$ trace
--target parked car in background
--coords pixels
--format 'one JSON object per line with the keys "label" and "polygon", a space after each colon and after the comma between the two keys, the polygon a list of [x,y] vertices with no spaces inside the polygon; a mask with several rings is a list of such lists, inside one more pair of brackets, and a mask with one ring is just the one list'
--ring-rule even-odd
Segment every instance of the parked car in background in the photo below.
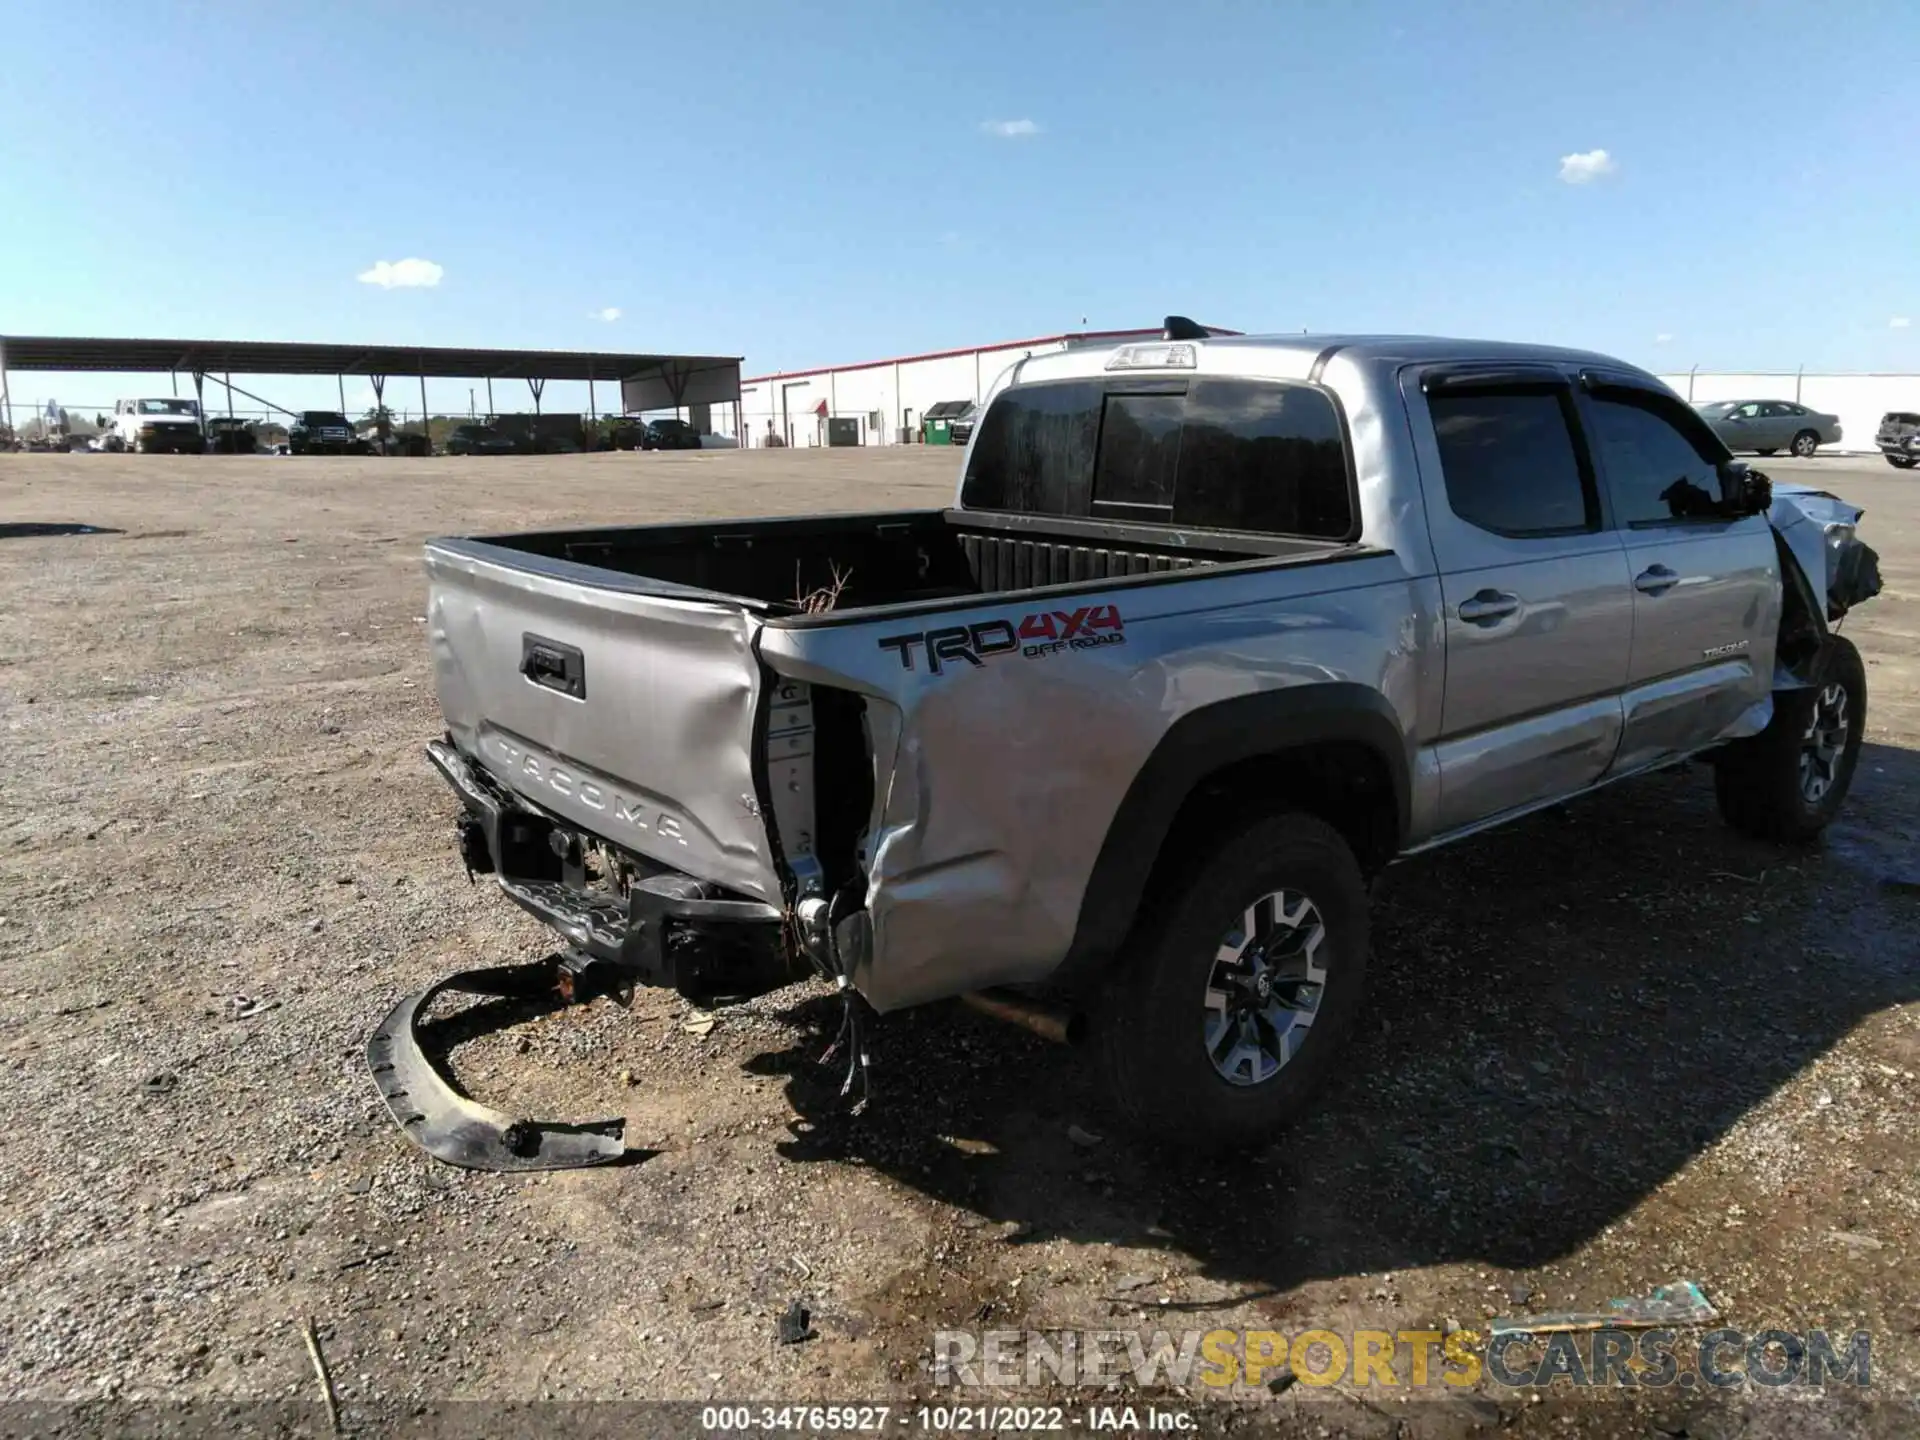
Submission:
{"label": "parked car in background", "polygon": [[255,432],[250,423],[236,417],[208,417],[205,423],[206,448],[209,453],[242,454],[254,454],[257,447]]}
{"label": "parked car in background", "polygon": [[159,398],[126,399],[118,401],[109,428],[108,449],[146,453],[203,453],[206,443],[199,406],[196,400],[169,397]]}
{"label": "parked car in background", "polygon": [[503,455],[516,453],[519,448],[514,440],[489,426],[478,424],[464,424],[456,427],[451,433],[446,444],[446,453],[450,455]]}
{"label": "parked car in background", "polygon": [[949,429],[952,445],[962,447],[968,445],[981,413],[981,407],[977,402],[951,423]]}
{"label": "parked car in background", "polygon": [[337,412],[305,411],[296,416],[288,428],[288,442],[291,454],[348,454],[354,451],[357,441],[354,428],[345,415]]}
{"label": "parked car in background", "polygon": [[1794,402],[1778,400],[1717,401],[1695,407],[1727,447],[1734,452],[1756,452],[1766,457],[1784,449],[1801,458],[1812,456],[1821,444],[1837,444],[1843,436],[1838,416],[1818,412]]}
{"label": "parked car in background", "polygon": [[647,424],[648,448],[661,450],[702,449],[701,436],[687,421],[676,418],[665,418],[651,421]]}
{"label": "parked car in background", "polygon": [[385,434],[376,426],[361,431],[356,446],[356,453],[372,455],[424,458],[432,455],[432,449],[427,437],[416,431],[387,428]]}
{"label": "parked car in background", "polygon": [[1920,459],[1920,412],[1888,412],[1883,416],[1876,434],[1876,444],[1891,466],[1901,469],[1912,469]]}
{"label": "parked car in background", "polygon": [[645,423],[633,417],[620,416],[607,419],[603,427],[606,446],[611,449],[629,451],[651,448]]}

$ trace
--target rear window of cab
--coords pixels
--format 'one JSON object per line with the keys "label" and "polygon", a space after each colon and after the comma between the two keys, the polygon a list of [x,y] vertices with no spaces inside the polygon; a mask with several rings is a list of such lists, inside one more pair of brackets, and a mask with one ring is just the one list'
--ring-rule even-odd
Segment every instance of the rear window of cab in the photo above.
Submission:
{"label": "rear window of cab", "polygon": [[1220,377],[1194,377],[1171,380],[1102,378],[1038,383],[1007,389],[991,403],[972,438],[960,502],[966,508],[1344,540],[1357,532],[1349,451],[1340,412],[1329,394],[1311,385]]}

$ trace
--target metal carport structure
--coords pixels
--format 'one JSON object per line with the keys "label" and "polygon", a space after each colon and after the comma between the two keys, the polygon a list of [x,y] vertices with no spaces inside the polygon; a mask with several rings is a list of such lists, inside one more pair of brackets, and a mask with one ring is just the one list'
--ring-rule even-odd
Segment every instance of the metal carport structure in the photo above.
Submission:
{"label": "metal carport structure", "polygon": [[628,353],[236,341],[0,336],[0,399],[8,428],[12,428],[12,404],[7,371],[154,373],[191,374],[199,396],[207,376],[220,376],[232,397],[231,375],[336,375],[341,381],[341,410],[345,412],[344,375],[366,376],[380,405],[390,376],[418,377],[423,416],[427,410],[425,384],[428,378],[485,379],[491,413],[493,379],[522,379],[528,383],[537,413],[545,384],[551,380],[587,382],[590,408],[597,408],[593,386],[602,381],[618,384],[623,412],[734,402],[740,399],[740,357]]}

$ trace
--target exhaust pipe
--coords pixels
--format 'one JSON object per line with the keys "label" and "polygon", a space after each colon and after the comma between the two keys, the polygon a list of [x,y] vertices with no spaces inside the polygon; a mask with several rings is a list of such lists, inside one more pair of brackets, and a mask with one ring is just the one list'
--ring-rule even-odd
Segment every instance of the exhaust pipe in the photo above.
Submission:
{"label": "exhaust pipe", "polygon": [[1078,1012],[1050,1005],[1005,990],[990,990],[964,993],[958,997],[963,1004],[983,1014],[1021,1028],[1054,1043],[1066,1045],[1077,1044],[1085,1031],[1084,1017]]}

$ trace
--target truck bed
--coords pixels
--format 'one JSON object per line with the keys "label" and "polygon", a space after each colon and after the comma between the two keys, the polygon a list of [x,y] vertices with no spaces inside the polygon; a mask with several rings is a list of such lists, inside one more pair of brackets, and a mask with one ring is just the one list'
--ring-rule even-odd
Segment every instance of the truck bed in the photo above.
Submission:
{"label": "truck bed", "polygon": [[605,585],[615,575],[642,580],[644,591],[723,597],[769,615],[800,614],[830,606],[836,613],[1211,566],[1243,561],[1324,554],[1347,547],[1329,542],[958,510],[927,510],[524,533],[434,544],[515,565],[539,556],[570,578]]}

